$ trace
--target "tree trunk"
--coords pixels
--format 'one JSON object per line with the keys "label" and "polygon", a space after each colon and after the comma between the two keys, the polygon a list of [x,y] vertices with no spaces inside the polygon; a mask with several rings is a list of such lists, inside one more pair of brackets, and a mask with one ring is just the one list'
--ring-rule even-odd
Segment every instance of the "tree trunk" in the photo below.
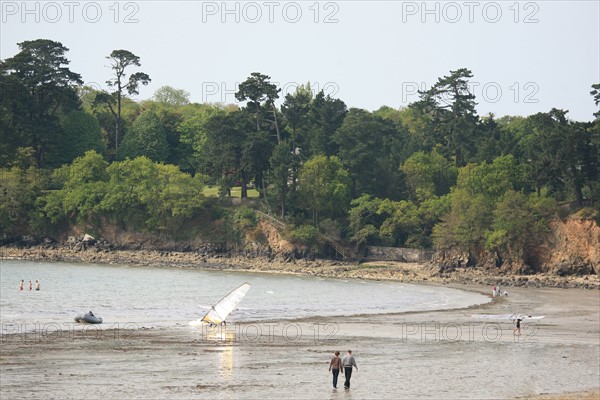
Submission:
{"label": "tree trunk", "polygon": [[117,99],[117,113],[116,120],[115,143],[115,157],[118,150],[119,140],[121,129],[121,94],[121,89],[122,91],[121,85],[120,78],[117,83],[118,84]]}
{"label": "tree trunk", "polygon": [[276,130],[277,138],[277,143],[280,144],[281,142],[281,137],[279,128],[277,120],[277,110],[274,103],[273,102],[272,108],[273,106],[274,121]]}
{"label": "tree trunk", "polygon": [[241,175],[241,197],[242,199],[247,198],[247,184],[245,171],[244,173],[242,170]]}
{"label": "tree trunk", "polygon": [[286,189],[282,190],[281,201],[281,217],[284,218],[285,216],[286,210],[285,203],[286,193]]}
{"label": "tree trunk", "polygon": [[260,131],[259,117],[260,107],[258,101],[256,104],[256,120],[257,132]]}

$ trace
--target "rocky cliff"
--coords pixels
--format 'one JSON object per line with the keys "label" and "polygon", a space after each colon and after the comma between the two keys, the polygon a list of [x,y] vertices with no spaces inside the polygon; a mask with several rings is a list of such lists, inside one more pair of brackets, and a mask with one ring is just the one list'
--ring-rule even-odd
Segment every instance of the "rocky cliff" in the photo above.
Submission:
{"label": "rocky cliff", "polygon": [[566,219],[552,221],[549,225],[549,231],[547,235],[534,241],[537,245],[526,248],[519,255],[487,251],[483,249],[449,249],[437,251],[433,258],[434,265],[439,268],[440,273],[467,268],[474,268],[487,270],[492,273],[505,275],[541,273],[560,276],[573,275],[581,276],[600,273],[600,228],[594,220],[576,214]]}
{"label": "rocky cliff", "polygon": [[564,221],[554,221],[550,224],[551,230],[543,246],[532,252],[532,256],[540,262],[539,267],[542,272],[548,272],[560,275],[573,274],[578,275],[600,273],[600,228],[594,220],[581,218],[576,215]]}

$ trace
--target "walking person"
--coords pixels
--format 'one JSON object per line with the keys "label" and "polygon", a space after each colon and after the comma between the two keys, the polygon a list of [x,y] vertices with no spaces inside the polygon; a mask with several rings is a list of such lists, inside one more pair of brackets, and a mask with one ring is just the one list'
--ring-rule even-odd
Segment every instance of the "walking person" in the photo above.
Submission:
{"label": "walking person", "polygon": [[40,290],[40,284],[38,280],[36,280],[35,283],[35,290],[38,291]]}
{"label": "walking person", "polygon": [[24,290],[24,280],[22,280],[20,281],[19,290],[22,291]]}
{"label": "walking person", "polygon": [[339,351],[335,351],[334,356],[330,361],[329,370],[333,375],[333,387],[337,389],[337,383],[339,374],[342,369],[342,373],[343,373],[342,366],[342,362],[339,356],[340,352]]}
{"label": "walking person", "polygon": [[344,368],[345,380],[344,387],[347,389],[351,388],[350,387],[350,381],[352,374],[352,369],[354,366],[358,372],[358,368],[354,357],[351,350],[348,350],[346,355],[342,358],[342,364]]}
{"label": "walking person", "polygon": [[29,291],[31,291],[33,287],[32,284],[31,280],[29,280]]}
{"label": "walking person", "polygon": [[515,333],[515,331],[517,331],[519,336],[521,335],[521,319],[517,319],[516,322],[516,327],[513,331],[513,336]]}

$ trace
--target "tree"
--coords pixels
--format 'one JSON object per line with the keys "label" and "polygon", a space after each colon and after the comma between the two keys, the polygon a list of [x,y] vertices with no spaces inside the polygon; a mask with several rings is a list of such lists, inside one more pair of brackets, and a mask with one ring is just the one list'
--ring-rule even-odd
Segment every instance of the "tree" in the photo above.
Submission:
{"label": "tree", "polygon": [[[596,84],[592,84],[592,91],[590,91],[590,93],[594,98],[594,102],[597,107],[600,106],[600,83]],[[593,114],[597,119],[600,119],[600,108],[598,111]]]}
{"label": "tree", "polygon": [[313,94],[309,84],[298,86],[293,94],[288,93],[285,97],[285,100],[281,108],[282,113],[286,119],[289,129],[290,127],[292,140],[291,143],[292,149],[295,149],[301,142],[299,136],[302,132],[306,130],[309,120],[309,112],[313,98]]}
{"label": "tree", "polygon": [[248,101],[247,108],[254,110],[257,131],[261,131],[261,126],[260,115],[263,108],[272,114],[276,131],[277,143],[279,144],[282,140],[277,119],[277,111],[274,102],[279,96],[280,89],[274,84],[270,83],[271,77],[254,71],[247,79],[238,86],[238,92],[234,95],[238,101]]}
{"label": "tree", "polygon": [[61,122],[63,133],[62,139],[57,147],[52,149],[54,154],[52,158],[58,163],[70,163],[76,158],[82,156],[89,150],[93,150],[101,154],[106,151],[106,145],[102,139],[100,126],[96,118],[92,115],[83,111],[71,111],[63,118]]}
{"label": "tree", "polygon": [[66,164],[53,172],[52,180],[62,182],[62,188],[49,192],[43,200],[45,213],[52,223],[65,219],[74,219],[74,222],[90,222],[96,214],[98,205],[106,195],[107,190],[106,183],[109,178],[106,170],[109,165],[101,155],[92,150],[86,152],[83,156],[76,158],[72,164]]}
{"label": "tree", "polygon": [[242,198],[247,197],[246,188],[245,184],[253,180],[256,188],[259,192],[259,196],[263,198],[265,189],[264,180],[265,171],[269,169],[269,161],[274,147],[274,143],[269,137],[269,133],[265,131],[248,131],[245,136],[242,146],[241,168],[242,176]]}
{"label": "tree", "polygon": [[369,193],[379,197],[394,197],[399,195],[399,170],[400,162],[399,158],[400,136],[395,129],[391,121],[378,117],[367,111],[353,108],[348,113],[341,126],[336,132],[334,138],[335,142],[339,147],[339,157],[348,169],[352,182],[351,191],[353,198],[362,193]]}
{"label": "tree", "polygon": [[109,109],[115,120],[115,154],[118,150],[120,137],[122,136],[122,101],[125,94],[134,95],[139,94],[139,84],[148,85],[151,81],[150,77],[146,73],[138,72],[131,74],[128,80],[125,70],[131,66],[141,66],[140,59],[141,58],[126,50],[113,50],[110,55],[106,57],[110,62],[114,76],[106,82],[109,87],[116,89],[111,94],[105,93],[101,93],[96,96],[95,105],[104,105]]}
{"label": "tree", "polygon": [[434,149],[431,153],[427,153],[420,151],[413,154],[401,165],[400,169],[404,176],[410,199],[416,199],[420,193],[440,196],[449,193],[451,187],[455,184],[457,176],[457,169]]}
{"label": "tree", "polygon": [[493,212],[499,199],[509,191],[519,191],[524,189],[524,175],[522,166],[518,163],[512,155],[498,157],[491,163],[469,164],[459,169],[458,174],[457,184],[450,194],[450,210],[442,217],[442,221],[435,226],[433,230],[434,240],[439,248],[450,248],[455,246],[467,250],[473,254],[477,254],[485,247],[486,235],[493,221]]}
{"label": "tree", "polygon": [[497,201],[493,214],[494,218],[491,227],[486,233],[486,240],[485,245],[486,249],[505,255],[502,259],[509,257],[516,260],[526,261],[526,250],[541,243],[549,230],[548,223],[557,209],[556,201],[548,197],[532,194],[528,196],[521,192],[509,190]]}
{"label": "tree", "polygon": [[4,239],[18,235],[22,235],[40,231],[40,226],[43,222],[43,218],[38,211],[37,203],[45,184],[45,178],[41,171],[34,167],[22,168],[18,166],[14,166],[9,169],[0,169],[0,239]]}
{"label": "tree", "polygon": [[166,137],[164,128],[155,112],[148,110],[140,114],[123,140],[123,142],[118,154],[118,159],[133,158],[144,156],[156,162],[166,162],[169,156],[169,147]]}
{"label": "tree", "polygon": [[230,194],[231,187],[239,180],[242,187],[242,197],[247,197],[247,185],[250,175],[249,164],[242,161],[244,146],[248,132],[252,132],[252,121],[247,113],[240,111],[235,111],[230,113],[218,113],[210,117],[204,125],[206,136],[206,141],[202,149],[201,157],[204,171],[219,184],[221,195]]}
{"label": "tree", "polygon": [[453,157],[457,167],[463,166],[475,149],[475,133],[478,120],[475,108],[475,97],[470,91],[468,80],[473,77],[472,72],[464,67],[454,71],[450,71],[450,75],[439,78],[437,83],[428,90],[419,92],[421,99],[409,106],[429,119],[428,127],[435,143],[442,144],[446,157]]}
{"label": "tree", "polygon": [[269,179],[272,186],[272,191],[277,199],[279,204],[281,217],[285,216],[287,209],[288,196],[289,192],[289,182],[292,177],[292,173],[294,168],[294,162],[297,158],[292,154],[290,142],[284,141],[276,146],[275,147],[269,161],[271,169],[270,170]]}
{"label": "tree", "polygon": [[320,215],[326,215],[332,218],[345,212],[349,205],[350,201],[350,177],[339,159],[335,156],[328,157],[322,156],[316,156],[304,163],[300,169],[298,190],[301,203],[304,209],[312,212],[313,222],[316,226],[318,224]]}
{"label": "tree", "polygon": [[38,165],[43,166],[49,161],[45,159],[48,148],[60,141],[61,129],[59,123],[59,116],[80,106],[75,86],[83,83],[80,75],[68,69],[69,60],[64,56],[68,49],[60,43],[45,39],[19,42],[20,53],[0,63],[0,74],[2,81],[4,94],[1,100],[3,116],[1,126],[9,129],[5,132],[16,138],[14,147],[5,147],[14,151],[15,147],[31,147],[35,149]]}
{"label": "tree", "polygon": [[307,145],[304,153],[308,157],[312,157],[316,155],[324,155],[329,156],[337,154],[338,148],[334,138],[334,134],[341,126],[345,118],[348,111],[345,103],[341,100],[332,98],[329,94],[326,97],[322,89],[315,97],[311,103],[309,115],[309,126],[305,141]]}
{"label": "tree", "polygon": [[357,250],[364,245],[371,244],[379,238],[379,228],[382,224],[384,219],[378,212],[382,200],[378,198],[372,198],[372,196],[364,193],[363,195],[351,201],[351,207],[348,213],[349,228],[353,234],[352,238],[356,243]]}
{"label": "tree", "polygon": [[113,162],[106,170],[109,176],[108,187],[106,195],[98,204],[98,209],[110,215],[115,221],[119,221],[127,228],[142,228],[146,230],[165,229],[176,230],[180,228],[183,222],[193,217],[203,206],[202,183],[202,176],[198,174],[195,178],[183,173],[175,166],[154,163],[145,156],[118,162]]}
{"label": "tree", "polygon": [[583,188],[597,180],[599,172],[599,150],[594,138],[593,124],[589,123],[572,122],[567,119],[567,111],[554,109],[547,113],[539,113],[529,117],[528,121],[529,135],[523,139],[527,161],[527,168],[530,177],[534,182],[539,192],[542,186],[547,186],[556,193],[566,188],[572,193],[575,200],[581,206],[584,201]]}
{"label": "tree", "polygon": [[184,115],[183,119],[176,129],[179,134],[180,142],[192,151],[182,153],[179,158],[179,164],[183,170],[191,170],[196,171],[202,166],[202,156],[207,140],[206,129],[205,127],[208,120],[215,115],[223,115],[227,112],[223,108],[208,104],[203,104],[198,106],[191,115]]}
{"label": "tree", "polygon": [[178,107],[189,104],[190,93],[182,89],[176,89],[170,86],[163,86],[156,90],[153,96],[153,100],[164,105]]}

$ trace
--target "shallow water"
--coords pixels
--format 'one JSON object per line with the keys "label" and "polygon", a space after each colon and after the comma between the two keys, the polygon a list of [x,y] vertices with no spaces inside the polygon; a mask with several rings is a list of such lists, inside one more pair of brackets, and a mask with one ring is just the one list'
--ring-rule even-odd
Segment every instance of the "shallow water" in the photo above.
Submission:
{"label": "shallow water", "polygon": [[[9,260],[0,262],[0,320],[1,324],[58,323],[71,322],[76,314],[92,311],[107,323],[115,322],[120,323],[130,322],[147,326],[165,326],[178,323],[186,323],[202,316],[208,308],[243,282],[250,282],[253,286],[238,308],[230,317],[230,321],[259,321],[303,318],[317,316],[343,316],[361,314],[390,313],[466,307],[488,301],[485,296],[448,288],[420,286],[395,282],[330,279],[303,276],[255,273],[92,264],[53,263]],[[40,280],[42,289],[38,292],[28,290],[28,281]],[[18,291],[20,279],[25,279],[25,291]]]}

